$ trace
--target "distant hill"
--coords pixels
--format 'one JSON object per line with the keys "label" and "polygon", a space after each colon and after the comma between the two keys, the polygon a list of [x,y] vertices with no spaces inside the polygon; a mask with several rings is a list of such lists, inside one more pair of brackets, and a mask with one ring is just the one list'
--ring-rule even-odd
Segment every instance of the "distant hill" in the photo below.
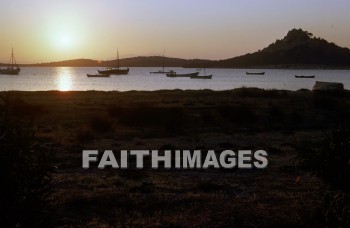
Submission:
{"label": "distant hill", "polygon": [[[47,67],[64,67],[62,66],[71,67],[100,67],[117,66],[117,60],[101,61],[94,60],[88,59],[76,59],[74,60],[70,60],[55,62],[35,64],[31,64],[28,66]],[[163,64],[163,57],[159,56],[154,56],[150,57],[136,57],[130,58],[120,59],[120,66],[125,67],[161,67]],[[187,60],[178,58],[165,58],[165,62],[166,66],[171,67],[180,67],[186,64]]]}
{"label": "distant hill", "polygon": [[[189,60],[177,58],[165,58],[165,66],[168,67],[216,68],[350,68],[350,49],[340,47],[323,39],[315,37],[309,32],[298,29],[291,29],[283,39],[276,41],[260,51],[255,52],[232,58],[218,61],[195,59]],[[100,61],[88,59],[76,59],[56,62],[32,64],[26,66],[39,66],[56,67],[60,66],[77,67],[99,67],[116,66],[117,60],[104,61]],[[163,57],[159,56],[151,56],[149,57],[137,57],[121,59],[120,66],[125,67],[161,67],[163,64]]]}
{"label": "distant hill", "polygon": [[32,64],[28,64],[27,66],[48,67],[86,67],[95,66],[99,66],[100,64],[98,61],[89,59],[76,59],[72,60],[68,60],[55,62],[44,63]]}
{"label": "distant hill", "polygon": [[[187,60],[178,58],[164,58],[160,56],[152,56],[150,57],[137,57],[122,59],[120,60],[120,64],[123,66],[138,67],[162,67],[163,65],[163,60],[165,61],[165,65],[168,67],[181,67],[186,64]],[[108,63],[107,65],[113,64],[115,65],[116,64],[116,60],[113,61]]]}
{"label": "distant hill", "polygon": [[[251,53],[237,57],[218,61],[213,61],[206,67],[231,68],[236,68],[240,67],[245,68],[268,67],[280,67],[285,68],[292,67],[290,68],[301,67],[306,68],[310,67],[323,68],[350,68],[350,49],[340,47],[323,39],[314,37],[312,33],[298,29],[292,29],[282,40],[278,40],[262,50],[254,53]],[[186,67],[197,67],[196,63],[189,63]]]}

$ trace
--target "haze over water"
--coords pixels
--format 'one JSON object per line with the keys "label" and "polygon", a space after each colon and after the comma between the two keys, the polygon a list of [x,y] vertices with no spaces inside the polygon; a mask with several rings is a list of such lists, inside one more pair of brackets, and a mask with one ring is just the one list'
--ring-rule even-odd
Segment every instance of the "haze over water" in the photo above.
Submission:
{"label": "haze over water", "polygon": [[[168,89],[197,90],[201,89],[220,90],[226,90],[243,87],[256,87],[266,89],[277,89],[292,90],[307,89],[311,90],[316,80],[317,81],[339,82],[344,84],[345,89],[350,89],[350,70],[295,70],[265,69],[261,70],[257,69],[206,69],[205,74],[213,74],[213,79],[209,80],[184,78],[169,78],[161,74],[150,74],[149,72],[158,70],[161,68],[130,68],[129,74],[120,76],[112,75],[108,78],[87,78],[86,73],[94,74],[101,68],[91,67],[23,67],[19,76],[13,76],[1,75],[0,80],[0,91],[9,91],[13,90],[26,91],[47,91],[51,90],[68,91],[85,91],[90,90],[113,91],[128,91],[132,90],[149,91]],[[180,73],[199,71],[201,69],[170,68]],[[316,75],[315,79],[296,79],[294,75]],[[252,72],[265,71],[266,75],[246,75],[246,71]],[[202,69],[200,75],[204,74]]]}

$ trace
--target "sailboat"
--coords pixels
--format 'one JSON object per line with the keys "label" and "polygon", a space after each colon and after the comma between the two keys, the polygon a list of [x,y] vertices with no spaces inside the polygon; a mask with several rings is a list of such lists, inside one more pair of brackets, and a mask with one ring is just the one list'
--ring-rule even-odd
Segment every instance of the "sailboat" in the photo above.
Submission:
{"label": "sailboat", "polygon": [[203,70],[204,71],[204,75],[196,75],[189,77],[192,79],[212,79],[212,75],[207,75],[205,71],[205,67]]}
{"label": "sailboat", "polygon": [[163,61],[162,66],[163,64],[162,68],[163,69],[158,71],[152,72],[149,73],[152,74],[168,74],[171,72],[169,71],[165,71],[164,67],[165,69],[165,57],[164,52],[165,52],[163,49]]}
{"label": "sailboat", "polygon": [[11,66],[7,68],[4,69],[0,69],[0,74],[5,75],[18,75],[21,69],[20,69],[16,63],[13,52],[13,48],[12,47],[11,60]]}
{"label": "sailboat", "polygon": [[98,73],[101,74],[118,75],[125,75],[129,73],[129,68],[120,68],[119,59],[119,52],[117,49],[117,66],[116,68],[112,68],[110,67],[105,70],[98,70]]}

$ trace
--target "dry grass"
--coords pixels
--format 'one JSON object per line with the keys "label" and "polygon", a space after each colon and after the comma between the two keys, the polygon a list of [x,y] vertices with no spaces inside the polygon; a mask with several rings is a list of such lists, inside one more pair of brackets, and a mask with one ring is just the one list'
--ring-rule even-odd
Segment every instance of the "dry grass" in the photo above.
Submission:
{"label": "dry grass", "polygon": [[[346,93],[342,95],[323,95],[317,98],[309,91],[300,91],[296,92],[242,88],[237,90],[217,92],[211,91],[195,91],[117,92],[12,92],[14,96],[23,101],[20,106],[25,110],[40,110],[32,107],[43,107],[43,114],[37,120],[37,133],[46,139],[59,153],[55,162],[56,170],[52,184],[53,191],[50,197],[52,220],[52,226],[75,227],[143,226],[194,227],[210,226],[217,227],[296,226],[325,226],[326,218],[322,212],[324,202],[322,188],[323,182],[293,163],[291,159],[298,154],[294,144],[294,136],[313,145],[320,143],[325,132],[339,125],[349,126],[350,96]],[[94,168],[87,170],[81,169],[81,154],[83,149],[98,149],[102,151],[108,149],[199,149],[268,149],[270,165],[266,170],[176,170],[101,170]]]}

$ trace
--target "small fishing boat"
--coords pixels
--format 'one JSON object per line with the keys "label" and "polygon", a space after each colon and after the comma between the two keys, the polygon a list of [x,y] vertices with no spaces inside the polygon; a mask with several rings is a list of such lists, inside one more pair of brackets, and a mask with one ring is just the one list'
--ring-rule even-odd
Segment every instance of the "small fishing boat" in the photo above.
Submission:
{"label": "small fishing boat", "polygon": [[265,75],[265,72],[246,72],[246,75]]}
{"label": "small fishing boat", "polygon": [[169,74],[168,72],[166,75],[168,77],[193,77],[198,76],[199,72],[189,73],[181,74],[177,74],[175,71],[171,70]]}
{"label": "small fishing boat", "polygon": [[12,50],[11,57],[11,65],[7,68],[4,69],[0,69],[0,74],[5,75],[18,75],[21,70],[16,63],[13,52],[13,48]]}
{"label": "small fishing boat", "polygon": [[307,76],[303,75],[295,75],[295,78],[315,78],[315,75],[311,75]]}
{"label": "small fishing boat", "polygon": [[150,72],[150,74],[166,74],[170,73],[170,71],[158,70],[160,71]]}
{"label": "small fishing boat", "polygon": [[110,74],[87,74],[87,77],[110,77]]}
{"label": "small fishing boat", "polygon": [[203,76],[198,75],[196,76],[192,76],[189,78],[194,79],[212,79],[212,75],[201,75]]}
{"label": "small fishing boat", "polygon": [[207,75],[205,69],[206,68],[203,68],[204,74],[205,75],[199,75],[189,77],[192,79],[212,79],[212,75]]}

